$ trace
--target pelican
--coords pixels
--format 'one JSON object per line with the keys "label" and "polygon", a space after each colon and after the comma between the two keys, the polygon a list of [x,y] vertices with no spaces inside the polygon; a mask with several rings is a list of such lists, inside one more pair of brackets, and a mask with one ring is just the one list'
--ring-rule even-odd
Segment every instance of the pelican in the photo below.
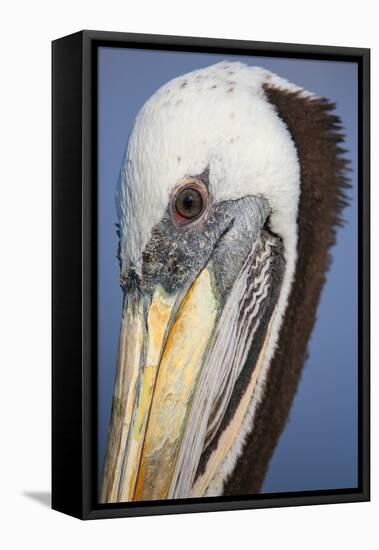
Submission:
{"label": "pelican", "polygon": [[106,503],[254,494],[260,491],[272,453],[285,424],[307,353],[307,344],[314,324],[319,297],[330,261],[329,253],[346,199],[347,180],[340,120],[333,112],[334,105],[264,69],[235,62],[223,62],[177,77],[161,87],[143,106],[135,120],[121,169],[117,194],[120,276],[124,296],[111,420],[104,465],[100,501]]}

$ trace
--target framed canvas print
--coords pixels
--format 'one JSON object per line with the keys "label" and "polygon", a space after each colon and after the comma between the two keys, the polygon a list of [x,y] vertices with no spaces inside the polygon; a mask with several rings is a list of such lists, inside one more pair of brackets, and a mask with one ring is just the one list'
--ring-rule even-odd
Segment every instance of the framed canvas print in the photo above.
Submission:
{"label": "framed canvas print", "polygon": [[360,501],[369,500],[369,50],[364,49],[84,31],[53,41],[53,508],[83,519]]}

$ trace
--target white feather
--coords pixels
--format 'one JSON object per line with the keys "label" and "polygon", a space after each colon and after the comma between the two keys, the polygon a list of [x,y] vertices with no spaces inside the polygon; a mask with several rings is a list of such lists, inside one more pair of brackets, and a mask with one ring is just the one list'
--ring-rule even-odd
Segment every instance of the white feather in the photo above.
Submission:
{"label": "white feather", "polygon": [[174,79],[163,86],[143,106],[136,119],[121,171],[117,201],[121,235],[121,257],[124,270],[131,265],[139,269],[141,254],[149,238],[152,227],[161,219],[175,185],[186,176],[200,174],[208,166],[210,170],[210,187],[214,201],[234,199],[249,195],[265,196],[271,205],[271,228],[285,240],[288,255],[293,253],[296,236],[295,224],[299,192],[299,166],[295,147],[286,127],[266,98],[262,87],[265,82],[295,91],[300,89],[266,70],[237,63],[223,62]]}

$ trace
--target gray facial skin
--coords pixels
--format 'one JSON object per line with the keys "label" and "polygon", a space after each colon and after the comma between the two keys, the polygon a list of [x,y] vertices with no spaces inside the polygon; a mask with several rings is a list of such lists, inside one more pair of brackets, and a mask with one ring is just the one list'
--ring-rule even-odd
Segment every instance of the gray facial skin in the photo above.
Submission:
{"label": "gray facial skin", "polygon": [[126,294],[136,286],[143,293],[148,296],[159,283],[167,292],[175,292],[191,283],[203,267],[212,259],[213,270],[221,301],[224,301],[242,267],[245,260],[261,230],[269,213],[268,203],[265,199],[256,197],[247,197],[238,200],[209,205],[202,219],[180,227],[175,221],[170,204],[167,208],[166,213],[162,220],[153,228],[151,237],[143,253],[142,276],[139,280],[132,270],[124,276],[124,289]]}

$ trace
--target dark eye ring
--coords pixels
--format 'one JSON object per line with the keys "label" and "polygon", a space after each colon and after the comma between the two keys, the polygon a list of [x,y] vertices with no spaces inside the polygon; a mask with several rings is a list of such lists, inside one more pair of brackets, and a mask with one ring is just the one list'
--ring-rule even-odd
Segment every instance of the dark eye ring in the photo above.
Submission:
{"label": "dark eye ring", "polygon": [[207,192],[205,185],[203,183],[196,180],[191,180],[184,185],[176,194],[174,202],[174,207],[176,220],[180,222],[190,222],[198,218],[203,212],[206,206]]}

